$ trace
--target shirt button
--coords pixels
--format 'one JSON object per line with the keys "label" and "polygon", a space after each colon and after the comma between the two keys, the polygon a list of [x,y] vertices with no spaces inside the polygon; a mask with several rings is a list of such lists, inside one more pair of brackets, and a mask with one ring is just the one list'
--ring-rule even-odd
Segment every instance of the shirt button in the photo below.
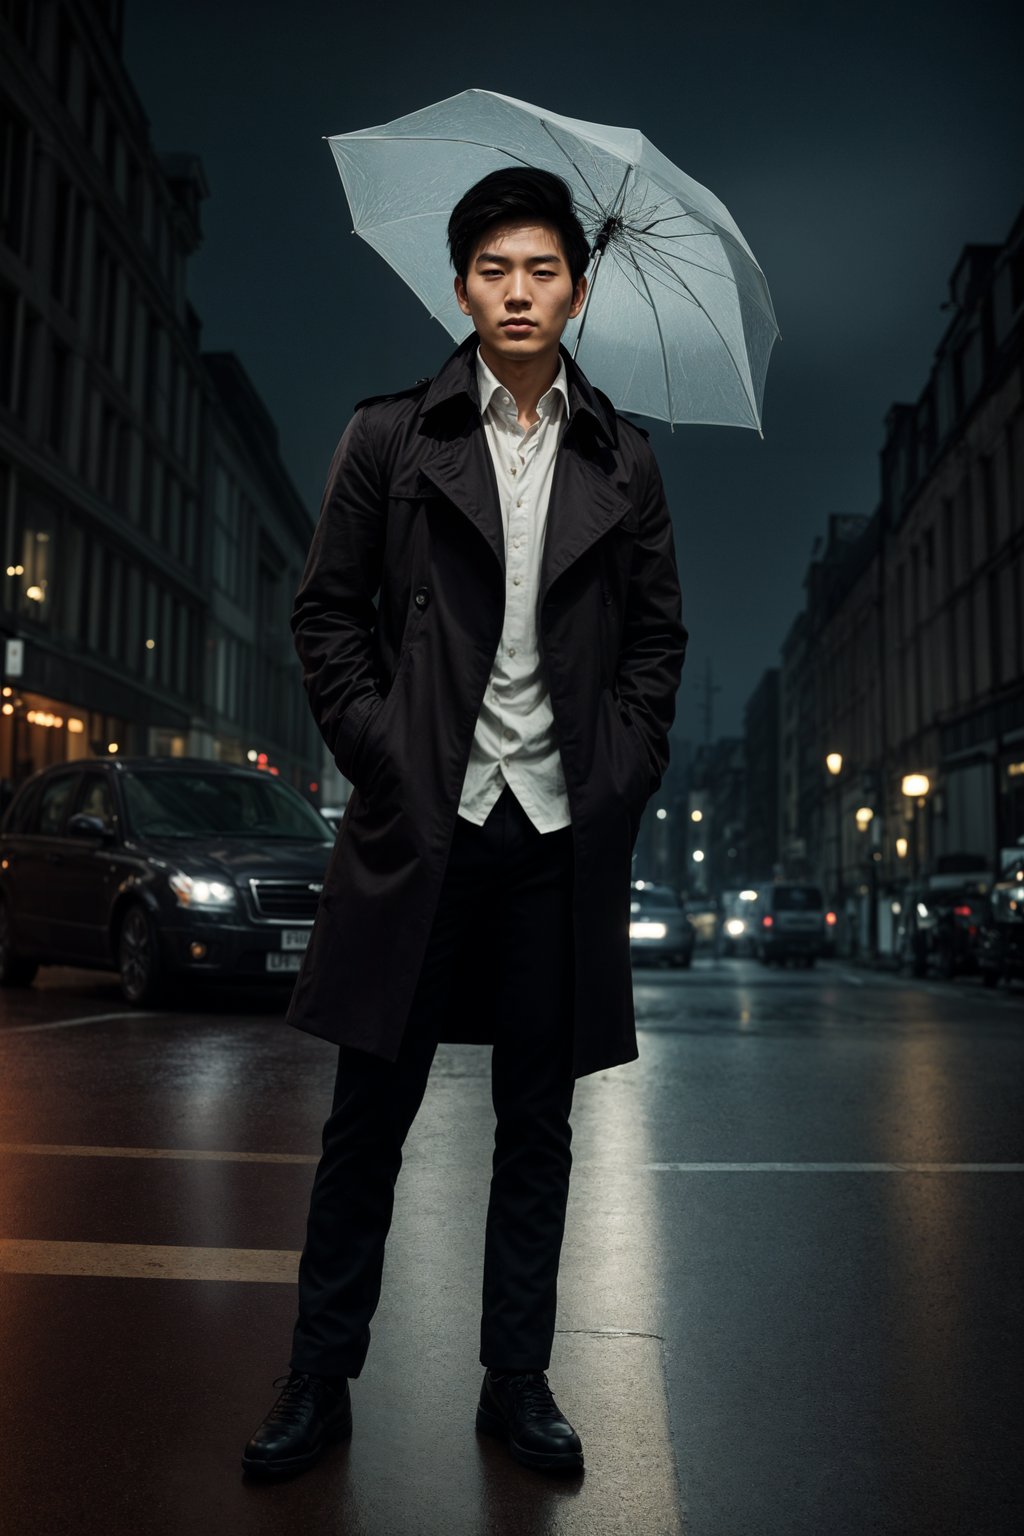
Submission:
{"label": "shirt button", "polygon": [[513,584],[517,586],[521,584],[521,577],[517,575],[513,579]]}
{"label": "shirt button", "polygon": [[516,655],[516,649],[514,646],[510,646],[508,650],[508,654],[513,657]]}
{"label": "shirt button", "polygon": [[522,498],[516,501],[516,507],[520,509],[523,505]]}

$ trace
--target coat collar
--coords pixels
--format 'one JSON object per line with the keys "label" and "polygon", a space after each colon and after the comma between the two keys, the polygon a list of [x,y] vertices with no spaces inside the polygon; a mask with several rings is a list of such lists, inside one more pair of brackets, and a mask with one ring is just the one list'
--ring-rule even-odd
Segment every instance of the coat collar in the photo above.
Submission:
{"label": "coat collar", "polygon": [[[596,391],[563,348],[570,397],[570,417],[556,459],[541,570],[541,605],[553,582],[616,523],[635,531],[638,515],[624,484],[614,409],[604,396]],[[495,555],[499,571],[505,572],[505,539],[496,478],[480,415],[476,360],[477,339],[474,331],[449,358],[426,391],[419,408],[420,430],[427,444],[419,472],[438,489],[476,526]]]}
{"label": "coat collar", "polygon": [[[430,384],[420,405],[420,416],[425,420],[435,412],[467,399],[479,412],[480,404],[476,365],[478,340],[474,330],[448,358]],[[594,432],[612,448],[618,447],[618,436],[615,414],[610,402],[594,388],[563,345],[560,354],[565,365],[569,396],[570,420],[580,414]]]}

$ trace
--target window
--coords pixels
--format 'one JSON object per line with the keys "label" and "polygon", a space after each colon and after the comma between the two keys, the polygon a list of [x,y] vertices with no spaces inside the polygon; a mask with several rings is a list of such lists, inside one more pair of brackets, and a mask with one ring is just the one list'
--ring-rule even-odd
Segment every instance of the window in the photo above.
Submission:
{"label": "window", "polygon": [[56,531],[56,519],[47,505],[29,489],[22,493],[17,540],[17,561],[24,569],[16,578],[17,612],[38,622],[48,623],[53,601],[54,536]]}
{"label": "window", "polygon": [[37,822],[33,830],[42,836],[58,836],[61,832],[76,780],[74,774],[60,774],[44,783],[38,804],[39,808]]}
{"label": "window", "polygon": [[56,180],[51,259],[51,292],[56,301],[67,311],[73,315],[77,314],[79,278],[79,228],[80,206],[77,192],[68,178],[58,172]]}
{"label": "window", "polygon": [[49,400],[48,440],[51,447],[58,453],[62,452],[65,439],[65,425],[67,414],[68,390],[71,354],[67,348],[54,338],[51,349],[51,362]]}
{"label": "window", "polygon": [[82,774],[75,814],[91,815],[99,818],[105,827],[112,828],[115,822],[115,810],[111,788],[106,773]]}
{"label": "window", "polygon": [[15,289],[0,283],[0,406],[10,410],[13,405],[15,380],[16,376],[15,361],[17,353],[19,297]]}
{"label": "window", "polygon": [[17,254],[24,255],[28,232],[30,130],[27,122],[9,103],[0,104],[0,241]]}
{"label": "window", "polygon": [[213,573],[214,584],[235,602],[242,603],[247,584],[244,579],[244,527],[243,504],[239,488],[229,475],[223,464],[217,463],[215,475]]}

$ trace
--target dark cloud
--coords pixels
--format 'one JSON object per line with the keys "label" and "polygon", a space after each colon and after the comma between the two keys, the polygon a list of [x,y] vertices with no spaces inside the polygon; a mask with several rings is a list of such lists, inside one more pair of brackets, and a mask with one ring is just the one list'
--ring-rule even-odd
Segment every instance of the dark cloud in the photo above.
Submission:
{"label": "dark cloud", "polygon": [[637,127],[690,174],[714,189],[737,219],[768,277],[781,329],[764,396],[766,441],[736,429],[652,429],[673,505],[693,652],[680,701],[698,736],[694,689],[709,654],[723,688],[716,705],[716,732],[738,730],[744,703],[797,611],[809,548],[832,511],[871,512],[875,503],[883,416],[891,401],[918,394],[945,323],[946,280],[964,243],[1002,240],[1020,203],[1024,111],[1018,77],[1022,35],[1017,6],[745,4],[665,8],[651,3],[548,7],[281,4],[211,5],[195,0],[128,0],[125,57],[161,149],[194,148],[204,159],[213,194],[204,211],[205,244],[192,264],[191,290],[208,346],[237,351],[280,425],[284,456],[303,495],[315,506],[332,448],[355,399],[431,373],[449,346],[445,335],[372,251],[351,234],[343,191],[322,136],[378,123],[471,86],[503,91],[574,116]]}

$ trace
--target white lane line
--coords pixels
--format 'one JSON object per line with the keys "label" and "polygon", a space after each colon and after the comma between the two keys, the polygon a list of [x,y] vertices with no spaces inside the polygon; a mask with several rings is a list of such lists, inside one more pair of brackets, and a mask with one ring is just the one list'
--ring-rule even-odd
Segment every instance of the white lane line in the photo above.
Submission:
{"label": "white lane line", "polygon": [[[856,1162],[653,1162],[639,1166],[642,1172],[731,1173],[1024,1173],[1024,1163]],[[198,1162],[294,1165],[316,1165],[319,1161],[319,1153],[252,1152],[212,1149],[162,1148],[20,1143],[0,1143],[0,1155],[23,1155],[123,1159],[169,1160]],[[588,1166],[581,1162],[580,1172]]]}
{"label": "white lane line", "polygon": [[668,1172],[827,1173],[1024,1173],[1024,1163],[948,1163],[908,1162],[862,1163],[854,1162],[819,1163],[807,1162],[785,1163],[700,1163],[667,1162],[643,1164],[643,1171]]}
{"label": "white lane line", "polygon": [[78,1157],[181,1160],[185,1161],[315,1165],[319,1160],[319,1154],[310,1154],[191,1149],[45,1144],[0,1143],[0,1155],[32,1155]]}
{"label": "white lane line", "polygon": [[153,1011],[116,1011],[102,1014],[36,1024],[14,1026],[0,1031],[0,1042],[8,1035],[32,1032],[48,1031],[113,1020],[147,1018],[166,1016]]}
{"label": "white lane line", "polygon": [[294,1285],[296,1281],[300,1254],[294,1251],[128,1244],[0,1239],[0,1272],[27,1274],[137,1279],[240,1281]]}

